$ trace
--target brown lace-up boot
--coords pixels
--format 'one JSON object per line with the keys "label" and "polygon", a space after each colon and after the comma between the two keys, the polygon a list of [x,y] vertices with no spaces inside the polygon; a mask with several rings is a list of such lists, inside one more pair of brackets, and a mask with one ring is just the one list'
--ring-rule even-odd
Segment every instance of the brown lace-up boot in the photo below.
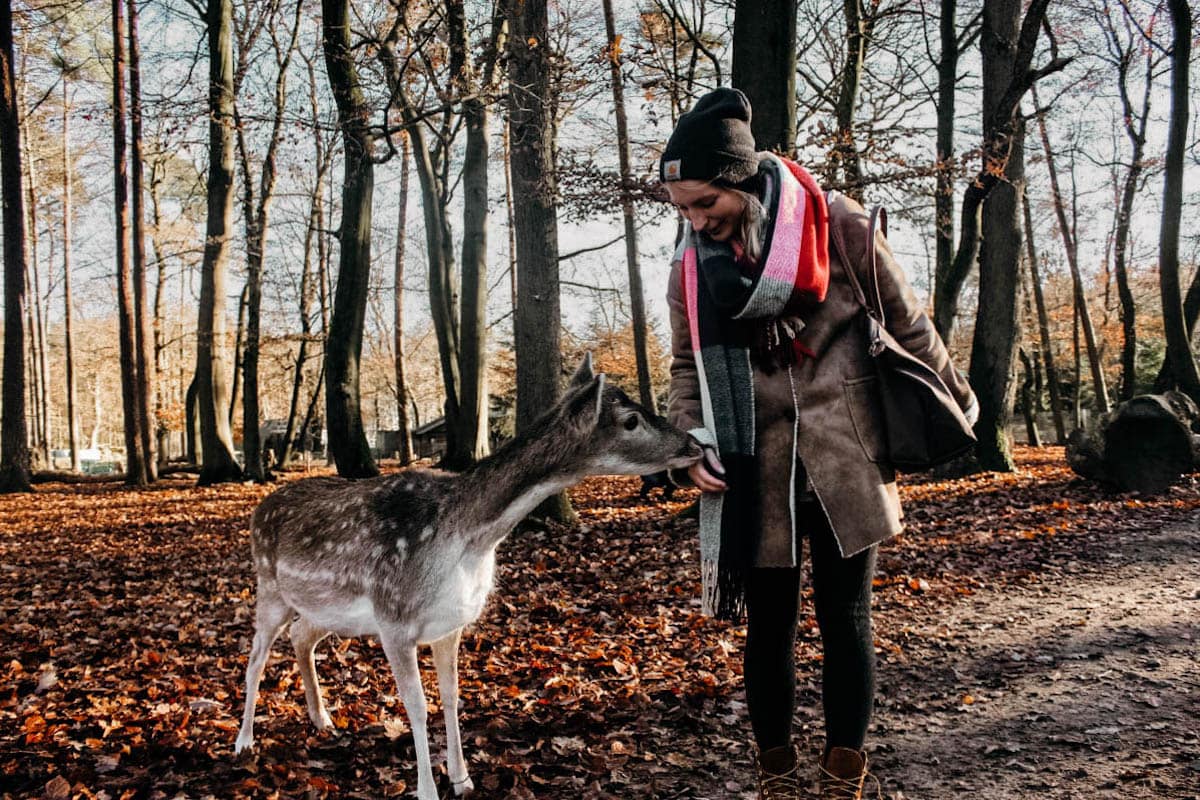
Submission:
{"label": "brown lace-up boot", "polygon": [[866,756],[864,752],[842,747],[832,747],[819,766],[820,797],[824,800],[861,800],[864,781],[868,777]]}
{"label": "brown lace-up boot", "polygon": [[760,754],[757,764],[757,769],[760,800],[801,800],[802,782],[799,772],[799,760],[793,746],[786,746],[770,749]]}

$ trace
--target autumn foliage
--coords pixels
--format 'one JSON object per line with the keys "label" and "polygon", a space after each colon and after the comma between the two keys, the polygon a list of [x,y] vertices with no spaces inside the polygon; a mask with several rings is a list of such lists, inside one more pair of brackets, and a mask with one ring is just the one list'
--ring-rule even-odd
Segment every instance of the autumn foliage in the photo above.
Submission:
{"label": "autumn foliage", "polygon": [[[284,636],[278,643],[260,695],[257,756],[238,762],[231,752],[241,710],[244,664],[253,631],[253,586],[246,527],[249,511],[271,488],[246,484],[198,490],[178,478],[138,492],[108,485],[42,487],[35,495],[0,497],[0,632],[6,653],[0,667],[0,788],[3,797],[383,797],[404,795],[414,782],[413,747],[385,660],[377,641],[330,639],[318,649],[318,663],[337,733],[316,733],[307,720],[299,678]],[[481,798],[734,797],[750,788],[750,752],[739,681],[744,630],[700,616],[695,529],[673,517],[692,497],[655,506],[637,499],[637,479],[591,479],[573,491],[580,527],[516,533],[502,545],[496,591],[480,622],[465,633],[460,664],[465,748]],[[904,487],[909,531],[881,550],[877,580],[877,648],[883,673],[899,672],[929,635],[920,626],[982,588],[1055,579],[1055,565],[1073,548],[1096,547],[1114,526],[1154,528],[1193,517],[1200,506],[1200,489],[1194,480],[1161,496],[1105,495],[1068,472],[1059,449],[1019,450],[1019,473],[978,475],[952,482],[914,481]],[[798,643],[803,696],[809,698],[820,664],[816,625],[806,613]],[[804,725],[802,748],[819,744],[819,726]],[[436,752],[441,743],[439,716],[431,718]],[[426,682],[434,680],[425,654]]]}

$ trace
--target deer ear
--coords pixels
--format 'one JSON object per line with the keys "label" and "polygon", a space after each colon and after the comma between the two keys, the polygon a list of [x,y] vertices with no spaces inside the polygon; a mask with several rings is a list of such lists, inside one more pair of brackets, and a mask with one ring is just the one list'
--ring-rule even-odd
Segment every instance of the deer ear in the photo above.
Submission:
{"label": "deer ear", "polygon": [[581,388],[576,388],[566,399],[568,413],[570,417],[579,428],[589,430],[594,428],[599,424],[606,381],[606,376],[602,373]]}
{"label": "deer ear", "polygon": [[588,385],[595,377],[593,366],[593,359],[590,350],[584,356],[570,380],[566,391],[570,392]]}

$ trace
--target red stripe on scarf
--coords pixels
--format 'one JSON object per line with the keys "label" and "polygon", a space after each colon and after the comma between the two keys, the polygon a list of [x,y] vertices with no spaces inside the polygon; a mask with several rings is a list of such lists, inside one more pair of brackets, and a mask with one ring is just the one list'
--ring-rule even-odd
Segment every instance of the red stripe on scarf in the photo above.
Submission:
{"label": "red stripe on scarf", "polygon": [[821,303],[825,298],[829,282],[829,244],[828,240],[829,214],[824,192],[820,188],[813,177],[799,164],[787,159],[781,159],[801,185],[806,194],[800,257],[795,282],[794,291]]}

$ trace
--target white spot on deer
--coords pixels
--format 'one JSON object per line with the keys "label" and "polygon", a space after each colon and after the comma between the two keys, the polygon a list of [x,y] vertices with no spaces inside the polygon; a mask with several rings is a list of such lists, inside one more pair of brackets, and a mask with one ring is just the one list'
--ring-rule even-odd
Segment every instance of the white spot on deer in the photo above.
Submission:
{"label": "white spot on deer", "polygon": [[434,529],[432,525],[427,525],[421,532],[419,538],[421,542],[427,541],[434,533]]}
{"label": "white spot on deer", "polygon": [[407,554],[408,542],[402,538],[398,538],[396,541],[395,548],[400,558],[404,558]]}

